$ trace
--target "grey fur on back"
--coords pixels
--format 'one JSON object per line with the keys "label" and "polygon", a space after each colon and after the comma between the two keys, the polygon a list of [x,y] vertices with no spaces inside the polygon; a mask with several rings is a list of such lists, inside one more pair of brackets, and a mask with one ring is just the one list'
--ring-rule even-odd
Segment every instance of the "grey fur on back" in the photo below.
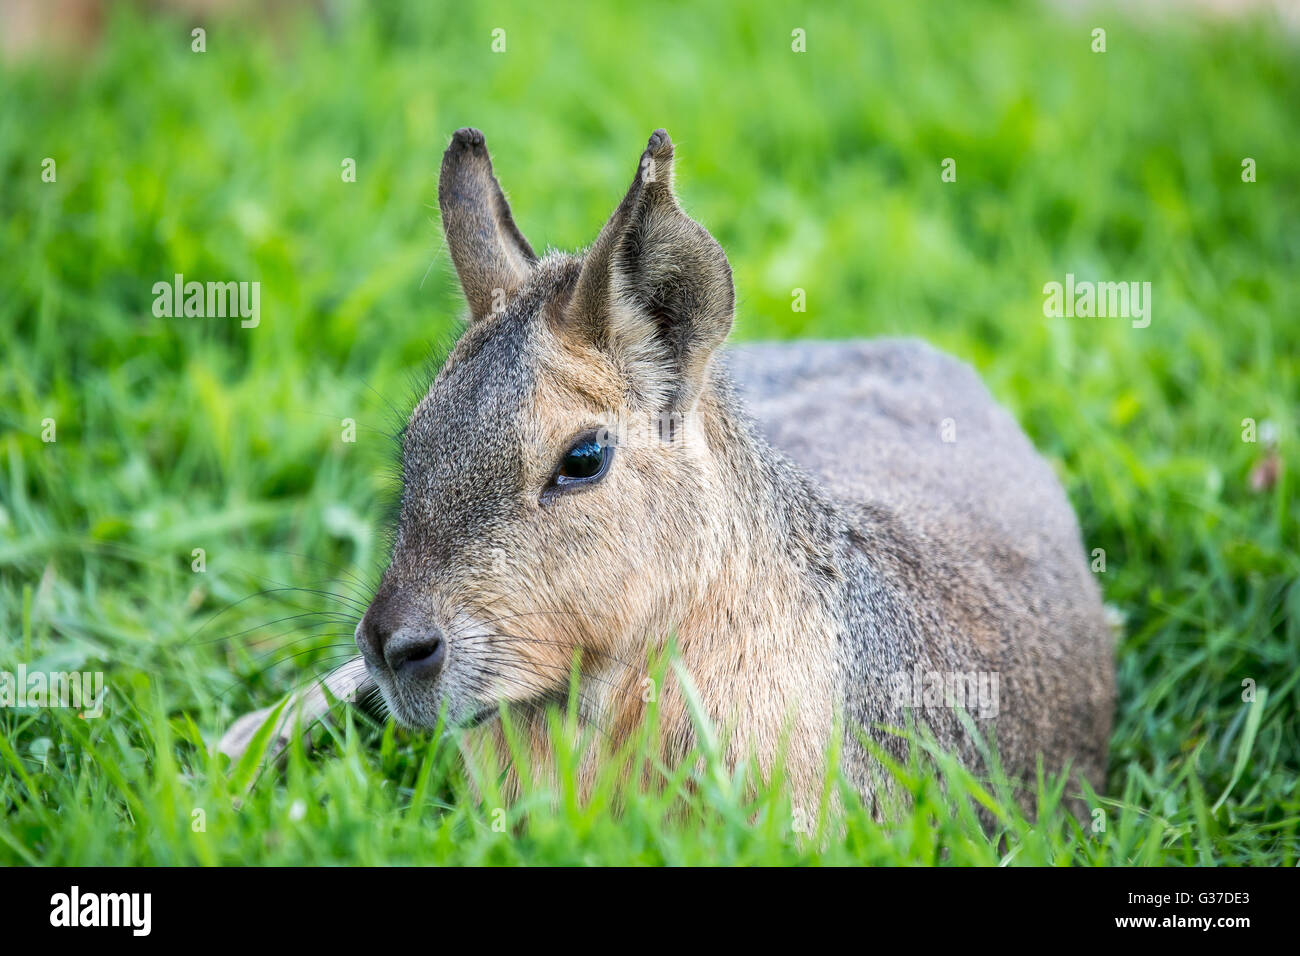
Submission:
{"label": "grey fur on back", "polygon": [[[1096,584],[1087,568],[1076,519],[1056,476],[970,367],[914,339],[747,345],[728,349],[723,362],[763,437],[818,480],[862,534],[858,554],[843,556],[862,573],[848,584],[844,614],[849,642],[842,656],[846,709],[864,725],[904,723],[882,676],[919,667],[926,672],[990,671],[999,674],[998,737],[1003,764],[1015,776],[1031,778],[1039,749],[1050,772],[1068,763],[1098,789],[1104,782],[1113,692],[1112,641]],[[952,708],[928,708],[923,719],[940,740],[976,764],[979,757]],[[868,773],[864,754],[849,747],[858,774]],[[877,738],[900,757],[903,749],[881,733]],[[991,726],[975,721],[982,734]]]}

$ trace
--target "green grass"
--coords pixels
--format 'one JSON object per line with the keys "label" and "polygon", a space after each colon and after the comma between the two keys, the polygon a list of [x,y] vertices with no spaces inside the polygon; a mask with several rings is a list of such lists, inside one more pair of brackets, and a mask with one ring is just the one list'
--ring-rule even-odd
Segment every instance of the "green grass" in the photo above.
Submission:
{"label": "green grass", "polygon": [[[48,60],[0,73],[0,669],[104,670],[107,716],[85,721],[65,711],[0,709],[0,863],[874,863],[1287,864],[1300,858],[1300,597],[1295,490],[1300,328],[1300,60],[1296,37],[1263,22],[1133,21],[1097,10],[1073,21],[1038,3],[825,4],[805,13],[763,0],[558,12],[550,6],[339,4],[329,21],[210,21],[205,55],[190,53],[190,24],[113,13],[101,48],[76,64]],[[1046,782],[1037,824],[1015,813],[1003,787],[975,780],[941,756],[896,769],[914,803],[897,825],[877,826],[850,802],[843,824],[800,840],[778,784],[752,792],[716,764],[663,796],[619,792],[611,769],[588,806],[538,787],[500,816],[491,778],[473,783],[451,736],[414,736],[348,716],[311,755],[295,750],[281,773],[253,775],[213,760],[210,746],[235,714],[268,703],[349,652],[349,604],[298,586],[361,598],[383,564],[385,515],[394,490],[390,434],[422,379],[430,348],[453,333],[460,304],[436,222],[436,170],[451,130],[483,127],[522,228],[538,248],[589,243],[628,183],[647,133],[662,124],[677,142],[682,201],[728,249],[738,286],[738,339],[917,334],[973,362],[1058,468],[1080,515],[1086,547],[1106,549],[1105,596],[1127,619],[1117,656],[1120,689],[1102,832],[1070,822]],[[1043,318],[1041,286],[1065,276],[1153,283],[1153,322]],[[262,322],[153,317],[151,285],[178,272],[197,280],[260,280]],[[1284,468],[1274,488],[1253,492],[1248,477],[1266,450],[1241,439],[1243,418],[1275,424]],[[1000,834],[983,834],[974,806],[996,807]],[[808,53],[790,52],[792,28],[806,28]],[[1089,50],[1095,25],[1107,27],[1107,53]],[[957,159],[957,183],[940,182],[943,158]],[[357,159],[357,183],[341,182],[342,158]],[[506,28],[507,52],[490,52],[492,28]],[[42,158],[57,160],[57,183],[40,181]],[[1257,160],[1258,182],[1241,182],[1242,158]],[[342,418],[358,422],[356,443],[340,441]],[[791,312],[792,288],[806,290],[808,311]],[[206,573],[191,571],[192,549],[206,550]],[[56,420],[57,442],[40,439],[45,418]]]}

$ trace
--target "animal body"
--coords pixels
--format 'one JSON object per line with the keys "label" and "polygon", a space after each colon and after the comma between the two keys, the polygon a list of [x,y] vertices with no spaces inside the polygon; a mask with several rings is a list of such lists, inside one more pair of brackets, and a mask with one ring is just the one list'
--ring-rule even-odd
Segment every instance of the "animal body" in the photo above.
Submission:
{"label": "animal body", "polygon": [[[725,347],[736,303],[728,260],[718,243],[680,208],[673,189],[673,144],[662,129],[651,135],[627,194],[584,254],[536,253],[516,225],[478,130],[456,131],[443,160],[439,189],[443,229],[469,308],[468,325],[410,418],[402,446],[403,493],[390,563],[355,634],[361,657],[330,692],[345,696],[376,686],[400,723],[430,728],[443,716],[485,746],[499,737],[498,706],[504,701],[537,755],[547,751],[545,705],[566,698],[575,657],[579,660],[579,719],[616,744],[633,732],[646,712],[647,653],[674,643],[680,667],[733,761],[752,758],[769,770],[781,754],[790,785],[803,796],[817,793],[834,735],[841,737],[843,770],[869,803],[890,787],[861,735],[899,757],[907,744],[883,728],[922,722],[942,746],[980,767],[980,746],[967,727],[994,742],[1011,777],[1032,778],[1039,757],[1049,773],[1069,768],[1098,788],[1103,784],[1114,694],[1111,637],[1071,507],[1052,470],[968,366],[914,340]],[[657,699],[664,756],[684,755],[697,740],[681,681],[669,679]]]}

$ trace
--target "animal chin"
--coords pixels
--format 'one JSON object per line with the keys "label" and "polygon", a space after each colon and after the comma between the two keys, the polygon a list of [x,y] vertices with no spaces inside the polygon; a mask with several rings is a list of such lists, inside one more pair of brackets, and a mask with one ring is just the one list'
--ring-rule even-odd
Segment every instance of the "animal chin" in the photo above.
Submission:
{"label": "animal chin", "polygon": [[432,728],[436,723],[436,712],[431,720],[424,712],[426,708],[410,702],[397,686],[381,681],[380,686],[382,695],[390,713],[402,726],[413,729]]}
{"label": "animal chin", "polygon": [[[384,687],[381,683],[381,691],[393,717],[404,727],[420,730],[431,730],[437,726],[441,713],[440,702],[425,699],[411,701],[398,686]],[[486,724],[499,715],[496,703],[470,702],[467,708],[448,707],[446,726],[456,729],[469,729]]]}

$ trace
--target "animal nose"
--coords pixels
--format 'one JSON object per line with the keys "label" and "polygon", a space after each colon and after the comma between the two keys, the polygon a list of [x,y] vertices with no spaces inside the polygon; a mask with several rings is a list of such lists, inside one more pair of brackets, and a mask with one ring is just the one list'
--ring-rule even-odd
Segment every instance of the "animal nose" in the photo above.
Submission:
{"label": "animal nose", "polygon": [[381,618],[368,620],[363,623],[362,636],[371,650],[382,657],[394,674],[414,678],[432,678],[440,672],[445,656],[445,641],[441,631],[436,625],[417,625],[403,624],[393,627]]}
{"label": "animal nose", "polygon": [[383,643],[384,658],[394,673],[415,678],[432,678],[440,671],[445,654],[445,642],[439,629],[435,627],[408,627],[399,628],[391,633]]}

